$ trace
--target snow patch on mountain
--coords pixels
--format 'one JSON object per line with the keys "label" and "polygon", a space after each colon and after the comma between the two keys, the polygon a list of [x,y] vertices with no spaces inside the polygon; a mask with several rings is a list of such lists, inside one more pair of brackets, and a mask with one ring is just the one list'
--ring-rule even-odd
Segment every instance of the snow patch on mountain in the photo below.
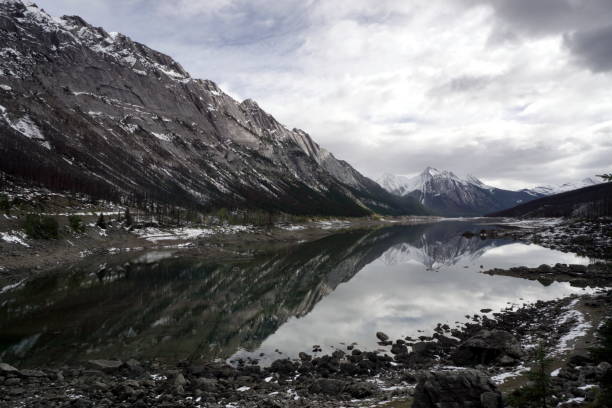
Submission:
{"label": "snow patch on mountain", "polygon": [[428,167],[415,177],[398,176],[386,174],[378,180],[379,184],[388,191],[399,196],[408,196],[418,199],[420,203],[439,215],[450,216],[478,216],[505,209],[541,196],[536,193],[531,194],[523,191],[509,191],[487,185],[473,175],[461,177],[450,171]]}
{"label": "snow patch on mountain", "polygon": [[555,185],[547,185],[535,187],[531,189],[526,189],[525,192],[531,193],[542,196],[543,195],[547,196],[549,195],[553,195],[582,188],[602,183],[604,181],[592,177],[588,177],[579,181],[571,182]]}
{"label": "snow patch on mountain", "polygon": [[[430,192],[431,188],[430,182],[435,181],[445,181],[448,186],[458,185],[459,186],[467,186],[471,185],[486,189],[493,189],[494,187],[488,186],[473,175],[469,175],[465,178],[462,178],[450,171],[437,169],[432,167],[428,167],[418,175],[413,177],[408,177],[400,175],[396,175],[385,173],[377,182],[388,191],[397,195],[406,195],[415,191]],[[435,194],[443,194],[445,191],[434,191]]]}

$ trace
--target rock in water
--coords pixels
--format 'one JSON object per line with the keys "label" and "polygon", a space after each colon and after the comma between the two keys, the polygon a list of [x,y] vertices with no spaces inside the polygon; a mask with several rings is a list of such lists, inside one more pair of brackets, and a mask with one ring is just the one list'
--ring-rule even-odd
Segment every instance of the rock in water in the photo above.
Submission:
{"label": "rock in water", "polygon": [[457,372],[430,372],[420,373],[412,408],[498,408],[503,407],[501,395],[492,381],[480,371],[474,370],[466,370]]}
{"label": "rock in water", "polygon": [[462,366],[475,366],[479,364],[489,365],[494,364],[510,365],[523,356],[523,352],[518,341],[511,333],[501,330],[482,330],[472,337],[468,339],[457,348],[451,357],[453,362],[457,365]]}
{"label": "rock in water", "polygon": [[376,336],[381,342],[385,342],[389,340],[389,336],[382,332],[378,332],[377,331]]}

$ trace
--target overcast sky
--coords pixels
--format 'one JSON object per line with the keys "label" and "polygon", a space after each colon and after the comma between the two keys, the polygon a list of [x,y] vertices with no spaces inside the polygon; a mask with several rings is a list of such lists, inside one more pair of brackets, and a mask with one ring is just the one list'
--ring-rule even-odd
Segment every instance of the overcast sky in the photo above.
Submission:
{"label": "overcast sky", "polygon": [[471,173],[499,187],[515,188],[574,180],[612,170],[612,0],[143,0],[37,0],[37,4],[53,15],[76,14],[109,31],[118,31],[172,56],[196,78],[212,79],[236,99],[251,98],[289,127],[298,127],[310,133],[317,142],[374,179],[384,172],[412,175],[429,165],[461,174]]}

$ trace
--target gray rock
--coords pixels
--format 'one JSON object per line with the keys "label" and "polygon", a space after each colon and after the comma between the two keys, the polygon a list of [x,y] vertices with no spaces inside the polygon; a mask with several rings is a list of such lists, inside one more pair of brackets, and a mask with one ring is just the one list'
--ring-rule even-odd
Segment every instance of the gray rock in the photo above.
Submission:
{"label": "gray rock", "polygon": [[482,330],[475,335],[464,342],[452,353],[451,358],[454,363],[460,366],[475,366],[479,364],[489,365],[490,364],[509,364],[512,359],[518,360],[523,356],[523,352],[518,341],[511,333],[501,330]]}
{"label": "gray rock", "polygon": [[46,377],[46,374],[43,372],[39,370],[21,369],[23,370],[20,370],[21,375],[25,377]]}
{"label": "gray rock", "polygon": [[476,370],[465,370],[454,372],[423,372],[418,374],[418,382],[415,392],[412,408],[503,408],[501,394],[489,378],[481,372]]}
{"label": "gray rock", "polygon": [[334,395],[338,395],[342,393],[348,386],[348,382],[340,380],[326,378],[322,378],[314,381],[308,388],[309,392],[317,394]]}
{"label": "gray rock", "polygon": [[381,342],[385,342],[389,340],[389,336],[382,332],[378,332],[377,331],[376,336]]}
{"label": "gray rock", "polygon": [[201,388],[203,390],[208,392],[213,391],[217,388],[218,384],[218,380],[214,379],[206,378],[198,378],[196,381],[197,386]]}
{"label": "gray rock", "polygon": [[310,361],[312,360],[312,356],[304,352],[300,352],[298,356],[299,357],[301,361]]}
{"label": "gray rock", "polygon": [[185,378],[182,373],[178,373],[176,377],[175,376],[174,384],[177,386],[183,386],[187,384],[187,380]]}
{"label": "gray rock", "polygon": [[353,383],[347,386],[345,390],[351,397],[359,399],[367,398],[375,395],[378,390],[374,384],[366,382],[359,382],[357,383]]}
{"label": "gray rock", "polygon": [[408,351],[407,346],[406,346],[402,344],[394,343],[396,344],[393,344],[391,349],[391,353],[396,355],[399,354],[407,353]]}
{"label": "gray rock", "polygon": [[89,366],[95,370],[100,370],[104,372],[112,372],[120,369],[123,364],[122,361],[116,360],[105,360],[101,359],[99,360],[90,360],[87,362]]}
{"label": "gray rock", "polygon": [[20,371],[16,368],[6,363],[0,363],[0,374],[18,374],[19,372]]}

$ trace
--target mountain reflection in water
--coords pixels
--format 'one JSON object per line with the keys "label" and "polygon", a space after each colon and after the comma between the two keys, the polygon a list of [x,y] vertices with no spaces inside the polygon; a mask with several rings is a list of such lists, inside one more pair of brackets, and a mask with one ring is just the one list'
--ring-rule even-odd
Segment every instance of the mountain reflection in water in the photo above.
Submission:
{"label": "mountain reflection in water", "polygon": [[355,341],[365,348],[376,348],[374,333],[381,329],[392,336],[415,335],[418,328],[429,331],[439,322],[453,322],[484,307],[500,309],[510,302],[552,298],[579,291],[564,284],[555,283],[546,288],[537,282],[478,274],[476,269],[519,265],[536,266],[543,263],[587,263],[585,259],[535,246],[504,240],[467,239],[460,236],[463,231],[481,228],[466,222],[442,222],[436,224],[392,227],[378,230],[342,233],[246,261],[217,263],[190,257],[166,257],[155,254],[126,261],[109,257],[106,265],[92,264],[77,265],[33,279],[16,289],[0,294],[0,355],[5,361],[29,365],[66,363],[95,358],[182,359],[210,359],[264,353],[268,359],[280,356],[274,350],[279,349],[289,355],[308,350],[314,344],[331,347]]}

